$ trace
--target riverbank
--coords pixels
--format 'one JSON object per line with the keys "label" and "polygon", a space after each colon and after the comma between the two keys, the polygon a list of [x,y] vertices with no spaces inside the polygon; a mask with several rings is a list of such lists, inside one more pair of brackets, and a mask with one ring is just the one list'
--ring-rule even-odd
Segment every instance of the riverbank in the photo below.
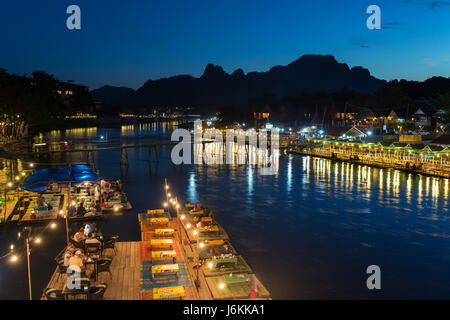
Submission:
{"label": "riverbank", "polygon": [[[289,148],[286,153],[317,157],[373,167],[383,169],[394,169],[409,173],[413,173],[444,178],[450,178],[450,157],[447,148],[440,147],[442,151],[438,152],[434,151],[424,151],[420,149],[424,154],[419,153],[408,145],[405,148],[401,147],[388,147],[386,152],[381,144],[348,143],[348,146],[341,142],[332,142],[324,141],[324,145],[303,147],[304,148]],[[397,151],[396,148],[405,150]],[[410,155],[414,152],[414,156]]]}

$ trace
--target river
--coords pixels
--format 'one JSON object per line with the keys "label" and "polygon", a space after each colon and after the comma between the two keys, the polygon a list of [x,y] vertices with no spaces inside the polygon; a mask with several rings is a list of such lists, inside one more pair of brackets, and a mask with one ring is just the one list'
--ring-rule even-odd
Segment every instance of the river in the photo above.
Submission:
{"label": "river", "polygon": [[[193,165],[173,166],[170,156],[171,146],[161,146],[158,153],[159,163],[154,158],[149,165],[147,149],[129,149],[129,166],[120,168],[118,150],[104,151],[95,154],[95,162],[103,177],[120,178],[134,210],[119,216],[108,216],[103,223],[103,232],[107,235],[117,234],[125,241],[140,240],[137,213],[147,209],[162,207],[164,178],[168,179],[172,192],[184,201],[199,201],[212,209],[217,220],[229,234],[231,241],[275,299],[415,299],[419,298],[450,299],[450,256],[449,179],[427,177],[304,156],[280,155],[275,176],[260,175],[258,167],[245,165]],[[174,126],[168,123],[123,126],[119,128],[95,128],[71,129],[44,133],[44,139],[68,139],[79,145],[113,145],[118,143],[139,144],[151,140],[153,136],[169,136]],[[31,257],[32,284],[34,298],[38,298],[54,270],[53,258],[63,248],[65,240],[64,224],[55,229],[42,232],[42,244],[33,246]],[[0,260],[0,299],[28,299],[28,288],[24,254],[15,264],[6,259]],[[7,252],[9,245],[16,240],[20,227],[9,226],[0,228],[0,255]],[[381,270],[381,290],[368,290],[366,285],[368,265],[378,265]],[[57,163],[68,161],[85,161],[85,155],[72,154],[67,156],[55,156],[46,161]]]}

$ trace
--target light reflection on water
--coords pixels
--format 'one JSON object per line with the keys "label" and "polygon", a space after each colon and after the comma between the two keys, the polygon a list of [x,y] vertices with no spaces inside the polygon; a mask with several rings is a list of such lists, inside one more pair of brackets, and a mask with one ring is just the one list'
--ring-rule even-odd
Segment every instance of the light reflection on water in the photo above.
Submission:
{"label": "light reflection on water", "polygon": [[[450,298],[450,246],[448,202],[448,179],[412,175],[393,170],[374,168],[316,158],[296,156],[281,156],[276,163],[277,175],[261,176],[258,166],[239,165],[237,160],[233,165],[193,165],[173,166],[170,162],[170,147],[160,147],[159,152],[160,162],[148,164],[147,150],[129,149],[130,165],[120,171],[118,151],[107,151],[97,154],[95,160],[103,176],[120,177],[135,210],[120,217],[108,217],[103,228],[107,234],[119,233],[122,240],[140,240],[136,214],[150,208],[160,207],[164,198],[161,187],[165,177],[180,200],[199,201],[210,207],[229,235],[233,244],[275,298]],[[168,135],[174,127],[155,124],[127,126],[117,129],[84,129],[53,133],[54,139],[69,139],[88,144],[104,135],[111,141],[138,143],[153,135]],[[382,292],[371,292],[365,288],[367,265],[378,264],[382,272]],[[48,253],[40,264],[35,262],[34,267],[42,273],[53,271],[53,253]],[[55,254],[61,249],[62,237],[53,241]],[[36,279],[37,293],[46,283],[49,275],[40,282]],[[23,297],[26,298],[26,282],[23,283]],[[76,155],[69,155],[67,159],[78,159]]]}
{"label": "light reflection on water", "polygon": [[[448,265],[450,260],[448,205],[448,179],[412,175],[393,170],[374,168],[316,158],[288,156],[280,159],[280,173],[274,177],[261,176],[248,168],[223,167],[219,174],[202,166],[192,168],[197,177],[197,189],[202,201],[214,208],[218,219],[229,233],[235,244],[272,291],[275,297],[292,298],[361,298],[450,297]],[[374,294],[365,289],[365,268],[371,264],[379,264],[385,272],[385,287],[382,293]],[[244,181],[247,185],[247,192],[242,192]]]}

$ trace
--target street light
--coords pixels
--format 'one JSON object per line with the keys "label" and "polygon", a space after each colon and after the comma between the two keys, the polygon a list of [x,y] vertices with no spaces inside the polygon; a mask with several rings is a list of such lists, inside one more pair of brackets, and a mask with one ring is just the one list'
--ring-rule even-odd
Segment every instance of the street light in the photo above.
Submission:
{"label": "street light", "polygon": [[169,189],[169,185],[167,183],[167,178],[165,178],[165,188],[166,198],[166,202],[164,206],[167,207],[168,207],[168,212],[170,216],[170,206],[168,206],[169,200],[169,194],[167,190]]}
{"label": "street light", "polygon": [[[24,227],[25,235],[25,243],[26,247],[27,265],[28,282],[29,290],[29,299],[32,300],[32,295],[31,276],[30,255],[30,240],[34,240],[32,241],[36,244],[38,244],[42,243],[42,239],[39,237],[35,237],[33,238],[31,234],[32,232],[32,228],[28,227]],[[12,255],[11,260],[12,262],[16,262],[19,258],[15,255]],[[47,227],[49,227],[53,229],[57,226],[54,222]],[[18,234],[19,239],[21,235],[20,231]]]}
{"label": "street light", "polygon": [[7,188],[4,188],[4,214],[3,223],[6,224],[7,207],[7,198],[8,188],[10,188],[14,185],[13,184],[12,182],[9,182],[5,185],[7,185]]}

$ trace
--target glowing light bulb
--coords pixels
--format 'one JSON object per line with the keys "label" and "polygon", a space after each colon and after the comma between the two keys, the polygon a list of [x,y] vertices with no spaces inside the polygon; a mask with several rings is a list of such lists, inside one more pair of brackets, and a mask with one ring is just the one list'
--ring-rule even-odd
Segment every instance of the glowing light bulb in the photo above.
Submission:
{"label": "glowing light bulb", "polygon": [[41,238],[36,238],[34,242],[37,244],[41,243]]}
{"label": "glowing light bulb", "polygon": [[193,232],[194,235],[197,235],[198,233],[197,229],[196,231],[195,229]]}
{"label": "glowing light bulb", "polygon": [[34,164],[32,163],[29,164],[30,167],[34,167]]}
{"label": "glowing light bulb", "polygon": [[212,270],[213,266],[213,263],[211,262],[210,261],[208,265],[210,269],[211,268]]}
{"label": "glowing light bulb", "polygon": [[16,255],[12,255],[10,260],[12,261],[10,262],[16,262],[18,259]]}
{"label": "glowing light bulb", "polygon": [[224,283],[220,283],[219,286],[220,289],[224,289],[225,286]]}
{"label": "glowing light bulb", "polygon": [[13,250],[14,249],[14,245],[12,244],[11,243],[10,249]]}
{"label": "glowing light bulb", "polygon": [[185,215],[181,215],[181,217],[180,217],[182,220],[185,219]]}
{"label": "glowing light bulb", "polygon": [[56,229],[56,223],[51,223],[50,226],[50,228],[54,229],[55,227]]}
{"label": "glowing light bulb", "polygon": [[186,226],[188,230],[191,226],[191,224],[188,224]]}

